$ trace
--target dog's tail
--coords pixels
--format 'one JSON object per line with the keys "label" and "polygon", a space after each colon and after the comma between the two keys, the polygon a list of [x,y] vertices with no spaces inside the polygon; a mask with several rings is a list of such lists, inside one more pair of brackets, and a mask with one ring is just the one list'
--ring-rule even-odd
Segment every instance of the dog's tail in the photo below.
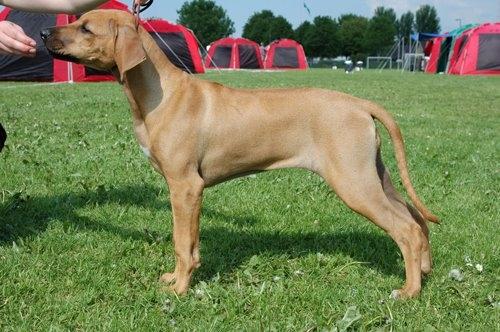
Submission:
{"label": "dog's tail", "polygon": [[403,138],[399,127],[391,115],[380,107],[376,106],[374,107],[369,107],[369,113],[375,118],[381,122],[388,131],[394,146],[397,164],[402,182],[411,200],[417,209],[423,216],[427,220],[435,223],[439,223],[439,218],[432,213],[430,211],[423,203],[418,196],[411,182],[407,165],[406,157]]}

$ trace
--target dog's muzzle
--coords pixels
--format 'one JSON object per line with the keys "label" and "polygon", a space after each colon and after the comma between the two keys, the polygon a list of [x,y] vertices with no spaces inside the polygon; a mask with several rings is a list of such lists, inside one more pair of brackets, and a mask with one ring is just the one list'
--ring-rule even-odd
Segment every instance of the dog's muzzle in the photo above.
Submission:
{"label": "dog's muzzle", "polygon": [[54,40],[54,34],[56,27],[46,28],[41,30],[40,33],[41,38],[47,49],[50,55],[57,59],[72,62],[79,63],[79,59],[78,59],[73,56],[68,54],[64,54],[60,49],[62,45],[61,41]]}
{"label": "dog's muzzle", "polygon": [[41,39],[44,41],[42,42],[46,42],[51,35],[52,35],[53,29],[54,28],[47,28],[42,30],[41,29],[40,33]]}

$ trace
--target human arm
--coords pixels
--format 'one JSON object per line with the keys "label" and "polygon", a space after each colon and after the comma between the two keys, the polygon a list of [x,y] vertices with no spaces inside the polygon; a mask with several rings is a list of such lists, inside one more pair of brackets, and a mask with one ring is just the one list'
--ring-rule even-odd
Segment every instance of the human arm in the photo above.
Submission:
{"label": "human arm", "polygon": [[[0,0],[0,5],[3,5],[20,10],[36,12],[71,13],[78,13],[86,11],[98,6],[108,0]],[[0,24],[0,53],[27,56],[35,56],[36,52],[36,42],[31,38],[26,36],[22,28],[15,24],[7,21],[2,21]],[[134,0],[136,4],[145,4],[148,0]]]}

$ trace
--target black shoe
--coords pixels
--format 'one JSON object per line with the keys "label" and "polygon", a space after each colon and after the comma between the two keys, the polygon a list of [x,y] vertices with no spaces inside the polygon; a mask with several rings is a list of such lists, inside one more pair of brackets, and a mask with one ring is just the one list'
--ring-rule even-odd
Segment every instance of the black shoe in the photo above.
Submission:
{"label": "black shoe", "polygon": [[1,152],[4,146],[4,144],[7,138],[7,134],[1,123],[0,124],[0,152]]}

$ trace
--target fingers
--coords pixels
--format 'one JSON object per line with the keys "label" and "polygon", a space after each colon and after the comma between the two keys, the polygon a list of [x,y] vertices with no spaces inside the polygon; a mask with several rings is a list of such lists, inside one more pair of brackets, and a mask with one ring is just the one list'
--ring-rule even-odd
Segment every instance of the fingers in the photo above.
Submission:
{"label": "fingers", "polygon": [[33,57],[36,53],[36,42],[25,34],[22,28],[17,25],[7,21],[2,21],[4,22],[0,22],[0,52],[5,53],[26,56]]}
{"label": "fingers", "polygon": [[[26,35],[25,34],[23,29],[19,26],[11,22],[5,21],[4,22],[0,22],[0,32],[4,33],[10,37],[20,42],[30,46],[32,47],[36,47],[36,41]],[[1,26],[4,25],[4,27]]]}

